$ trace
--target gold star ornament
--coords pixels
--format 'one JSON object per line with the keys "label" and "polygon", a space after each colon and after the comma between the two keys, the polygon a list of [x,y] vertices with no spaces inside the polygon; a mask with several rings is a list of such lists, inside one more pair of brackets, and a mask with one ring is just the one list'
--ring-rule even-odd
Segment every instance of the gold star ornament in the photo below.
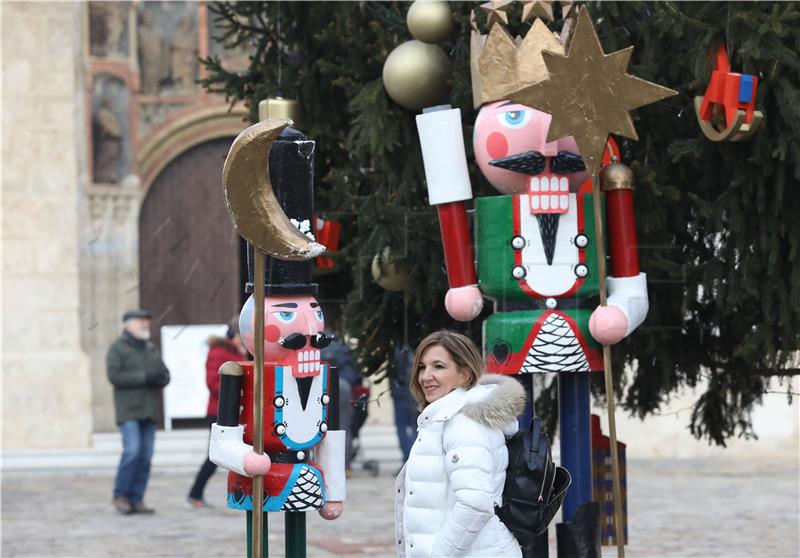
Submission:
{"label": "gold star ornament", "polygon": [[508,16],[507,11],[511,6],[513,0],[491,0],[479,6],[486,13],[487,19],[487,26],[490,30],[494,24],[499,22],[507,26],[508,22]]}
{"label": "gold star ornament", "polygon": [[552,22],[554,18],[553,13],[552,0],[522,0],[523,9],[522,16],[522,21],[524,22],[537,17],[547,22]]}
{"label": "gold star ornament", "polygon": [[629,111],[677,94],[672,90],[627,74],[633,46],[610,54],[604,53],[588,12],[585,8],[580,10],[573,36],[566,55],[543,51],[542,56],[549,75],[549,79],[521,89],[509,95],[509,100],[552,114],[547,142],[568,136],[574,137],[588,170],[596,177],[609,132],[633,139],[638,139]]}

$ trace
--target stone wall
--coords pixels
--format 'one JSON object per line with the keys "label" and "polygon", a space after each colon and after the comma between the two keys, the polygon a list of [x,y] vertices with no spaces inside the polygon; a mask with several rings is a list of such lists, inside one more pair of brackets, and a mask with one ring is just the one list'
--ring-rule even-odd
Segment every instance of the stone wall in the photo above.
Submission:
{"label": "stone wall", "polygon": [[79,249],[79,202],[85,167],[82,47],[84,32],[83,7],[78,3],[7,2],[2,4],[2,157],[3,165],[2,204],[2,261],[3,295],[2,300],[3,448],[88,447],[92,429],[89,361],[81,346],[78,255]]}

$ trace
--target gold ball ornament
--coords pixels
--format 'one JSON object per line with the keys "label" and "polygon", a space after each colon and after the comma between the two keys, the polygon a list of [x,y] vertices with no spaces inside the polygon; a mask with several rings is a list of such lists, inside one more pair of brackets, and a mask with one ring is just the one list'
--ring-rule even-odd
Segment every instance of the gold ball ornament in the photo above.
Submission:
{"label": "gold ball ornament", "polygon": [[406,20],[408,28],[414,38],[426,43],[437,43],[445,40],[452,35],[454,25],[451,11],[448,3],[444,1],[430,0],[416,0],[408,10]]}
{"label": "gold ball ornament", "polygon": [[407,288],[409,279],[409,271],[398,268],[396,264],[396,258],[392,257],[390,249],[387,247],[380,253],[375,255],[372,261],[371,268],[371,272],[374,280],[383,288],[388,291],[397,292],[403,291]]}
{"label": "gold ball ornament", "polygon": [[425,43],[418,40],[410,40],[396,47],[388,56],[383,68],[383,84],[390,97],[398,104],[409,110],[419,111],[424,108],[446,102],[450,91],[450,80],[452,72],[452,65],[446,54],[438,46]]}
{"label": "gold ball ornament", "polygon": [[600,182],[602,191],[623,190],[634,190],[634,178],[632,170],[627,166],[621,163],[615,161],[604,167],[600,175]]}

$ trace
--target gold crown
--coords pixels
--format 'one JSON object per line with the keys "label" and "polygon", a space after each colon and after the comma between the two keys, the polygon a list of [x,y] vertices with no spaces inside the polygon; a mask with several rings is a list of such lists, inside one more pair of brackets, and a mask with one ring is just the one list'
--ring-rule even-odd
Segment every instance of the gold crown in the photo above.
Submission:
{"label": "gold crown", "polygon": [[537,18],[524,38],[520,37],[513,38],[502,23],[496,21],[491,27],[488,36],[480,34],[472,14],[473,26],[471,40],[471,76],[474,106],[477,108],[485,103],[509,98],[511,93],[547,79],[548,73],[542,57],[542,51],[546,50],[565,55],[564,46],[556,35],[547,28],[546,24]]}

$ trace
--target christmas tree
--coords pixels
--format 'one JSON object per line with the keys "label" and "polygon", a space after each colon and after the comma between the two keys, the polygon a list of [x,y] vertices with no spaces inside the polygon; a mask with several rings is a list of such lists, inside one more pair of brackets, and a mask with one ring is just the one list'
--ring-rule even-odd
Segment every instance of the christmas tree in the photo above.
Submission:
{"label": "christmas tree", "polygon": [[[691,433],[722,445],[732,435],[752,435],[750,414],[768,388],[770,377],[797,374],[796,352],[800,347],[800,219],[800,101],[800,15],[794,3],[605,2],[589,5],[606,53],[634,45],[630,74],[676,89],[680,95],[635,112],[638,142],[622,141],[623,159],[636,175],[636,207],[642,270],[648,273],[651,311],[642,327],[613,349],[617,386],[624,408],[642,417],[657,411],[677,388],[707,385],[692,410]],[[322,303],[341,331],[358,340],[358,359],[366,374],[385,374],[392,349],[407,342],[413,347],[425,334],[442,327],[463,330],[479,341],[482,316],[468,324],[451,321],[442,304],[447,285],[436,214],[428,205],[414,113],[395,104],[386,94],[381,77],[384,63],[391,50],[411,37],[406,27],[406,3],[244,2],[210,5],[222,34],[216,38],[228,47],[245,46],[253,51],[247,70],[231,72],[218,57],[205,59],[204,87],[250,107],[250,121],[256,121],[258,100],[278,95],[300,100],[302,110],[301,130],[317,141],[316,200],[318,214],[343,224],[342,243],[333,270],[319,277]],[[701,134],[692,99],[704,93],[712,68],[709,50],[725,40],[733,70],[759,77],[756,107],[765,115],[761,130],[747,141],[713,143]],[[461,109],[469,159],[473,118],[469,69],[469,15],[476,3],[450,3],[456,30],[444,46],[454,66],[450,104]],[[389,262],[409,274],[404,292],[389,292],[374,282],[371,270],[373,259],[388,250]],[[554,385],[540,393],[537,411],[548,415],[554,425]],[[521,6],[509,9],[510,30],[524,34],[530,23],[520,23]],[[471,175],[475,196],[493,193],[473,165]],[[632,364],[633,375],[622,374],[625,364]],[[602,394],[602,379],[597,375],[596,393]],[[791,382],[784,382],[791,398]]]}

